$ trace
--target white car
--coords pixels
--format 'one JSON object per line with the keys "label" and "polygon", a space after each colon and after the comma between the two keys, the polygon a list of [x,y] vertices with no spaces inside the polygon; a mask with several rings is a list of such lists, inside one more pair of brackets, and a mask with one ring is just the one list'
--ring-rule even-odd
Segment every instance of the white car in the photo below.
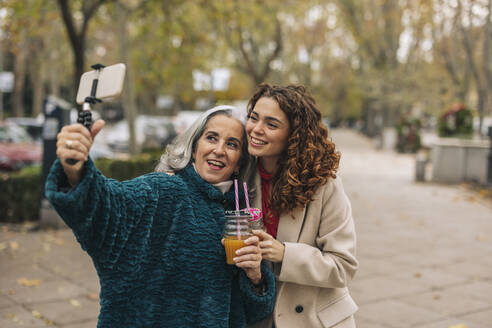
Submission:
{"label": "white car", "polygon": [[[164,148],[176,135],[171,117],[161,116],[139,115],[135,121],[135,127],[136,141],[139,148],[156,148],[160,147]],[[129,128],[126,120],[122,120],[111,126],[105,127],[101,132],[101,138],[113,151],[122,152],[129,152]]]}

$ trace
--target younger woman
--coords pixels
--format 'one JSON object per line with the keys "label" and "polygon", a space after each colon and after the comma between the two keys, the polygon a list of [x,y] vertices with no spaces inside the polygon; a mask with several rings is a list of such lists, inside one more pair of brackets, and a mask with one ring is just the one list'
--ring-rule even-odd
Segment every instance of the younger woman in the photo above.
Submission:
{"label": "younger woman", "polygon": [[[267,232],[259,231],[254,232],[259,237],[263,258],[272,262],[277,281],[277,298],[273,316],[273,322],[276,328],[322,327],[351,328],[355,327],[353,315],[357,308],[349,293],[347,286],[357,270],[358,265],[355,255],[356,238],[350,203],[344,191],[340,177],[336,175],[340,157],[333,144],[328,138],[328,132],[313,98],[303,86],[277,86],[261,84],[249,102],[246,129],[249,153],[257,158],[256,195],[253,206],[262,208]],[[260,323],[257,327],[272,327],[272,317]]]}

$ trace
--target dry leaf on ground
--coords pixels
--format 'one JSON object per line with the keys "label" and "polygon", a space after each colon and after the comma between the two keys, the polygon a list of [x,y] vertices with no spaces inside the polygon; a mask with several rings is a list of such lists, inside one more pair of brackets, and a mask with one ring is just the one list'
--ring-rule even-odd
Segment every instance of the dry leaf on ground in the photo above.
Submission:
{"label": "dry leaf on ground", "polygon": [[70,302],[71,305],[75,307],[80,307],[81,305],[80,301],[79,301],[75,299],[71,299]]}
{"label": "dry leaf on ground", "polygon": [[9,245],[12,250],[16,250],[20,247],[19,246],[18,242],[14,241],[10,241],[9,244]]}
{"label": "dry leaf on ground", "polygon": [[37,279],[28,279],[24,277],[17,280],[18,284],[28,287],[37,287],[41,284],[41,280]]}
{"label": "dry leaf on ground", "polygon": [[61,238],[59,234],[58,235],[54,234],[49,234],[44,237],[45,242],[46,241],[55,244],[59,246],[61,246],[65,244],[65,241]]}
{"label": "dry leaf on ground", "polygon": [[99,295],[96,293],[89,293],[87,296],[88,299],[93,300],[99,300]]}
{"label": "dry leaf on ground", "polygon": [[485,234],[481,233],[480,233],[476,236],[476,240],[479,241],[487,241],[488,239],[488,238]]}
{"label": "dry leaf on ground", "polygon": [[14,313],[7,313],[3,315],[4,318],[14,320],[16,318],[16,314]]}
{"label": "dry leaf on ground", "polygon": [[54,324],[54,322],[53,321],[46,318],[39,312],[35,310],[33,310],[32,313],[33,316],[44,321],[47,326],[53,326]]}

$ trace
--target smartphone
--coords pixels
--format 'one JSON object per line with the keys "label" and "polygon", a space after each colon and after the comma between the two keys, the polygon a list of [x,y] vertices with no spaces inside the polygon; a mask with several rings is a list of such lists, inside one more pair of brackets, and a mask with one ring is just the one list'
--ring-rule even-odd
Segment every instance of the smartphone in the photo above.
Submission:
{"label": "smartphone", "polygon": [[93,85],[93,80],[98,79],[96,93],[95,97],[101,100],[117,97],[122,93],[126,68],[124,63],[117,64],[105,67],[99,70],[94,70],[83,73],[81,77],[77,94],[76,101],[79,104],[83,104],[87,96],[91,96],[91,92]]}

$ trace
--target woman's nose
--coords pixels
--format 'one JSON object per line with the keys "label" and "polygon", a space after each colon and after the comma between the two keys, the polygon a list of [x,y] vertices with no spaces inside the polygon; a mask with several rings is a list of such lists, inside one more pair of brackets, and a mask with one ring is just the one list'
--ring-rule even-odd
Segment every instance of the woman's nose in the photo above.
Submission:
{"label": "woman's nose", "polygon": [[259,122],[254,126],[252,131],[256,133],[257,134],[263,134],[264,130],[263,132],[263,126],[261,122]]}
{"label": "woman's nose", "polygon": [[221,155],[225,153],[225,143],[221,143],[223,142],[219,143],[218,143],[214,149],[214,153],[218,155]]}

